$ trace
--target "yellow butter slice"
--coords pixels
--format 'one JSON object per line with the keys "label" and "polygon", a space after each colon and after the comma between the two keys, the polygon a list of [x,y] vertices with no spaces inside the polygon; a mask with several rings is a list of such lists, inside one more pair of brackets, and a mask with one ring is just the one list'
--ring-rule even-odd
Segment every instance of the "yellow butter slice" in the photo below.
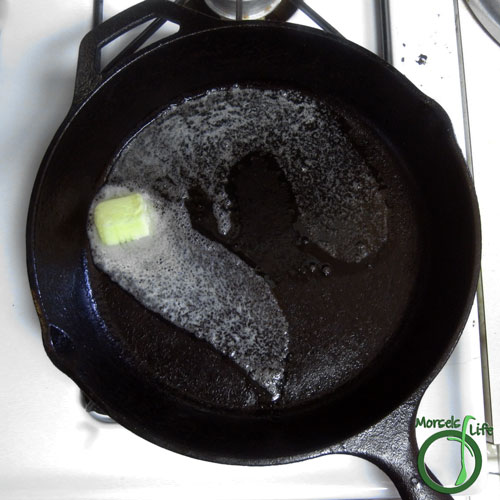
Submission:
{"label": "yellow butter slice", "polygon": [[150,235],[151,227],[151,223],[147,205],[142,196],[137,193],[125,196],[111,199],[100,202],[95,208],[94,215],[95,224],[101,241],[106,245],[115,245],[139,239]]}

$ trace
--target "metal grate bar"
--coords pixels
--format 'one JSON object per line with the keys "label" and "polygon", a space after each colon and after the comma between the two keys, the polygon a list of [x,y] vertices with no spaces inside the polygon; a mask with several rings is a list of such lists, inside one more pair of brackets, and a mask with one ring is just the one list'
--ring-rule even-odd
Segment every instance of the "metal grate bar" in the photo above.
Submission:
{"label": "metal grate bar", "polygon": [[290,0],[290,2],[305,14],[312,20],[321,28],[325,31],[338,36],[343,36],[336,29],[323,18],[303,0]]}
{"label": "metal grate bar", "polygon": [[377,3],[378,16],[380,28],[380,56],[392,65],[393,61],[391,31],[391,25],[389,5],[388,0],[378,0]]}
{"label": "metal grate bar", "polygon": [[243,0],[236,0],[236,16],[235,14],[236,20],[238,20],[239,21],[243,19]]}
{"label": "metal grate bar", "polygon": [[101,24],[103,20],[103,0],[94,0],[93,7],[92,28],[94,28]]}

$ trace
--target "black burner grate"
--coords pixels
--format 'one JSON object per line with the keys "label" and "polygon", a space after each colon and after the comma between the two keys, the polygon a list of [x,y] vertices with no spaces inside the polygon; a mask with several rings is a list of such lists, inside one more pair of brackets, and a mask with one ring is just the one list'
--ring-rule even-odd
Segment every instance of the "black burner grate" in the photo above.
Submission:
{"label": "black burner grate", "polygon": [[[283,0],[269,15],[264,17],[265,20],[287,22],[299,9],[303,12],[319,26],[322,30],[335,34],[340,35],[340,33],[303,0]],[[213,17],[218,17],[207,5],[204,0],[170,0],[177,4],[187,7]],[[103,8],[104,0],[94,0],[93,15],[93,28],[103,21]],[[385,0],[381,0],[383,4]]]}

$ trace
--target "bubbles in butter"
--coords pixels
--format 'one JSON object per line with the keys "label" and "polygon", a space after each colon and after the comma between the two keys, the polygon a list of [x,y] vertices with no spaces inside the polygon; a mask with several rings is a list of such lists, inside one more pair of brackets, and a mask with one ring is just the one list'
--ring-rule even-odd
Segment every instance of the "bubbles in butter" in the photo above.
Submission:
{"label": "bubbles in butter", "polygon": [[213,211],[222,235],[230,230],[230,201],[225,189],[226,179],[230,168],[249,153],[260,151],[274,155],[292,187],[300,214],[300,224],[308,231],[305,235],[333,256],[345,262],[353,263],[360,262],[380,248],[387,239],[387,208],[382,190],[373,173],[343,130],[338,117],[330,106],[297,91],[269,90],[234,87],[227,89],[214,90],[170,107],[141,129],[129,142],[116,161],[110,176],[110,181],[118,184],[132,180],[149,189],[153,189],[172,200],[181,200],[189,186],[198,186],[211,196],[214,206]]}
{"label": "bubbles in butter", "polygon": [[284,360],[288,351],[288,324],[264,279],[255,274],[249,266],[219,244],[211,241],[192,229],[189,215],[181,202],[162,199],[132,183],[125,186],[105,185],[95,199],[90,214],[98,201],[140,191],[149,207],[152,221],[152,236],[120,245],[106,246],[101,243],[91,216],[87,227],[95,264],[149,309],[161,315],[167,320],[208,342],[239,365],[256,382],[267,390],[274,400],[279,397],[284,373]]}
{"label": "bubbles in butter", "polygon": [[258,151],[272,154],[289,181],[297,204],[302,235],[320,246],[332,256],[345,262],[358,263],[378,250],[387,240],[387,208],[382,190],[371,170],[344,132],[336,114],[329,106],[297,91],[268,90],[236,87],[214,90],[170,106],[135,134],[117,156],[98,199],[138,190],[149,199],[156,215],[154,236],[130,243],[131,247],[103,248],[95,238],[90,223],[89,233],[95,263],[147,307],[207,342],[231,358],[254,380],[269,391],[275,400],[279,397],[288,349],[287,322],[266,282],[245,263],[221,245],[208,239],[193,229],[184,203],[191,187],[201,188],[210,198],[219,232],[225,236],[232,228],[231,201],[226,191],[226,184],[230,168],[248,154]]}

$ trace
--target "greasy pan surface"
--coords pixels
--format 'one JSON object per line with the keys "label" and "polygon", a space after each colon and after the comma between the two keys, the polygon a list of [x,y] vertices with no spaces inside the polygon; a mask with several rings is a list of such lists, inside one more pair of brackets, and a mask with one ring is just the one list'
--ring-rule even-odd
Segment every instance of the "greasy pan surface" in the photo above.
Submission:
{"label": "greasy pan surface", "polygon": [[[244,26],[223,26],[158,44],[113,75],[80,107],[74,107],[45,155],[33,193],[28,224],[28,265],[33,293],[42,323],[44,344],[51,359],[119,422],[159,445],[195,457],[231,463],[277,463],[312,456],[381,419],[397,407],[420,386],[428,384],[456,344],[472,301],[479,267],[479,236],[478,209],[469,176],[445,113],[394,70],[374,56],[347,41],[307,29],[254,23]],[[388,239],[377,252],[359,263],[346,265],[321,254],[334,273],[327,286],[299,276],[283,279],[274,291],[290,323],[290,344],[283,395],[276,403],[236,365],[209,345],[144,308],[93,264],[86,229],[89,207],[119,151],[137,131],[170,104],[211,89],[230,87],[235,84],[265,89],[296,89],[334,108],[343,129],[385,190],[388,209]],[[259,180],[273,186],[273,167],[256,166],[257,178],[233,178],[233,191],[239,191],[240,204],[259,196],[263,207],[273,203],[259,187]],[[258,227],[240,242],[239,251],[256,265],[273,267],[250,243],[259,237],[259,225],[249,206],[246,227]],[[210,231],[202,223],[199,231]]]}

